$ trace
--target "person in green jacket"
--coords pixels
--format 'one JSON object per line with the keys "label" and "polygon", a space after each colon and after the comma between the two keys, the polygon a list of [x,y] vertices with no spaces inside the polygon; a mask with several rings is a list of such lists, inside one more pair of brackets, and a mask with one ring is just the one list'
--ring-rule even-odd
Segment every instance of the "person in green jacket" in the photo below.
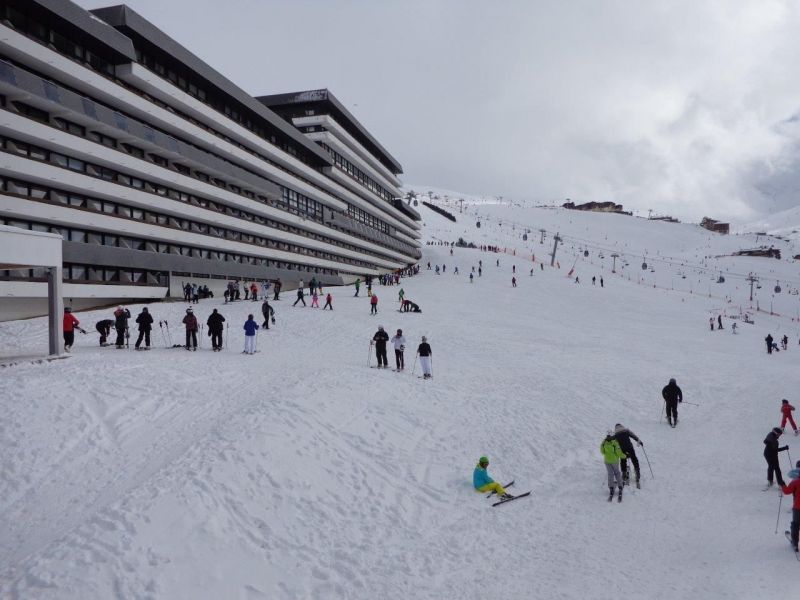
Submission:
{"label": "person in green jacket", "polygon": [[603,442],[601,443],[600,450],[603,455],[608,476],[609,496],[609,502],[613,498],[615,486],[615,482],[619,489],[618,496],[618,501],[621,501],[623,488],[623,483],[622,476],[619,465],[620,460],[627,457],[621,449],[618,442],[613,436],[613,432],[609,430]]}

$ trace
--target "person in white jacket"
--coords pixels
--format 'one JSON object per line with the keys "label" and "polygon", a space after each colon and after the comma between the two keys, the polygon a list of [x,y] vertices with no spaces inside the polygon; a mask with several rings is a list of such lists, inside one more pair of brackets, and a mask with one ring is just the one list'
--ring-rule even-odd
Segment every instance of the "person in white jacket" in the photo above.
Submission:
{"label": "person in white jacket", "polygon": [[390,340],[394,347],[396,363],[396,371],[404,370],[404,353],[406,341],[401,329],[398,329],[396,335]]}

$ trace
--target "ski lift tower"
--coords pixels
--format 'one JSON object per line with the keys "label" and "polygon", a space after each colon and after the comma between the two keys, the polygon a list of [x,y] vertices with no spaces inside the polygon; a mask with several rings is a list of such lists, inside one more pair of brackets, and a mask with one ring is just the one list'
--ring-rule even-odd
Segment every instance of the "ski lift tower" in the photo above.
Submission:
{"label": "ski lift tower", "polygon": [[616,273],[616,267],[615,269],[616,264],[616,260],[619,256],[619,254],[615,253],[611,254],[613,261],[612,269],[612,273]]}

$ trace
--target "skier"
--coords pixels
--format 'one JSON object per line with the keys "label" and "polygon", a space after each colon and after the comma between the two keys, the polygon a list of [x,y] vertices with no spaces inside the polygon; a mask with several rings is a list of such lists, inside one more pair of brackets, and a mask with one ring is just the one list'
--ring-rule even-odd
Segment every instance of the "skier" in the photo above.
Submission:
{"label": "skier", "polygon": [[128,329],[128,321],[131,317],[131,313],[127,308],[123,309],[121,305],[114,311],[115,321],[115,327],[117,335],[116,340],[116,348],[120,349],[124,347],[125,339]]}
{"label": "skier", "polygon": [[791,405],[787,399],[782,399],[781,412],[782,416],[780,428],[783,429],[785,428],[787,421],[791,424],[795,435],[798,435],[798,429],[791,413],[795,410],[795,407]]}
{"label": "skier", "polygon": [[302,303],[305,308],[306,304],[304,298],[304,289],[302,285],[297,288],[297,297],[295,301],[292,306],[295,307],[298,302],[302,302]]}
{"label": "skier", "polygon": [[782,477],[779,461],[779,452],[788,450],[788,445],[779,448],[778,441],[783,432],[782,428],[776,427],[769,432],[764,440],[765,448],[763,453],[768,465],[768,484],[765,489],[769,489],[773,484],[773,472],[779,485],[784,487],[785,483]]}
{"label": "skier", "polygon": [[135,350],[139,349],[142,341],[144,338],[146,349],[150,349],[150,335],[152,328],[153,318],[149,313],[147,307],[143,307],[141,313],[137,316],[136,321],[139,333],[135,346]]}
{"label": "skier", "polygon": [[459,274],[459,269],[457,265],[454,269],[454,273],[452,274],[457,275]]}
{"label": "skier", "polygon": [[512,265],[512,274],[515,274],[516,270],[516,269],[515,265]]}
{"label": "skier", "polygon": [[771,335],[772,334],[768,334],[765,339],[765,341],[767,345],[767,353],[770,354],[772,353],[773,345],[773,339]]}
{"label": "skier", "polygon": [[482,267],[479,266],[478,271],[478,276],[481,277],[482,275]]}
{"label": "skier", "polygon": [[788,485],[782,485],[782,493],[788,495],[793,495],[792,518],[790,529],[790,539],[794,552],[798,553],[798,538],[800,534],[800,461],[798,461],[795,468],[789,472],[789,476],[794,480]]}
{"label": "skier", "polygon": [[605,287],[604,286],[604,281],[602,276],[601,275],[600,282],[601,288]]}
{"label": "skier", "polygon": [[186,340],[185,350],[197,351],[197,340],[198,322],[193,312],[192,308],[188,308],[182,321],[185,326]]}
{"label": "skier", "polygon": [[269,323],[271,319],[274,323],[274,309],[270,306],[266,297],[265,298],[261,308],[264,319],[263,327],[266,329],[269,329]]}
{"label": "skier", "polygon": [[662,396],[666,404],[666,411],[668,422],[673,428],[677,426],[678,418],[677,410],[678,404],[682,402],[682,390],[677,386],[675,378],[671,378],[667,386],[662,389]]}
{"label": "skier", "polygon": [[601,454],[603,455],[608,477],[609,496],[608,501],[613,500],[615,485],[619,488],[618,497],[618,502],[622,502],[623,481],[619,466],[619,462],[626,457],[617,441],[610,430],[609,430],[600,447]]}
{"label": "skier", "polygon": [[592,284],[593,286],[596,285],[596,276],[593,276],[592,279]]}
{"label": "skier", "polygon": [[250,288],[251,300],[253,301],[257,301],[258,299],[258,286],[256,282],[252,282]]}
{"label": "skier", "polygon": [[435,274],[438,275],[440,274],[440,269],[439,265],[436,265],[435,268]]}
{"label": "skier", "polygon": [[370,314],[377,314],[377,312],[378,298],[376,294],[372,294],[370,301],[371,306],[371,310]]}
{"label": "skier", "polygon": [[315,290],[312,294],[312,298],[311,307],[314,308],[319,308],[318,301],[319,301],[319,297],[315,288]]}
{"label": "skier", "polygon": [[720,313],[717,318],[718,325],[718,329],[721,330],[723,329],[722,322],[722,318]]}
{"label": "skier", "polygon": [[737,324],[738,323],[734,322],[731,327],[732,329],[732,333],[735,334],[737,333]]}
{"label": "skier", "polygon": [[206,324],[211,338],[212,348],[213,351],[222,351],[222,346],[223,324],[225,322],[225,318],[215,309],[213,309],[212,313],[208,318]]}
{"label": "skier", "polygon": [[277,279],[274,284],[274,294],[273,301],[278,301],[279,299],[279,295],[282,288],[282,283],[279,277]]}
{"label": "skier", "polygon": [[396,335],[391,340],[394,347],[396,363],[396,370],[399,371],[404,370],[404,352],[406,340],[401,329],[398,329]]}
{"label": "skier", "polygon": [[476,491],[483,493],[488,492],[494,492],[502,499],[510,499],[514,497],[507,493],[503,486],[492,479],[489,475],[487,469],[489,462],[488,457],[481,455],[473,473],[473,485]]}
{"label": "skier", "polygon": [[115,321],[111,319],[100,320],[96,325],[96,329],[100,335],[100,346],[103,347],[108,346],[107,339],[110,335],[111,327]]}
{"label": "skier", "polygon": [[781,339],[781,342],[783,350],[787,350],[788,348],[788,338],[785,334]]}
{"label": "skier", "polygon": [[470,273],[469,277],[470,281],[470,283],[473,283],[474,276],[473,273]]}
{"label": "skier", "polygon": [[360,279],[357,279],[355,282],[355,292],[354,297],[358,297],[359,296],[360,284]]}
{"label": "skier", "polygon": [[621,467],[623,482],[624,485],[629,485],[629,473],[627,464],[627,460],[630,459],[634,468],[636,488],[640,488],[640,471],[638,459],[631,439],[635,440],[639,446],[643,446],[643,441],[631,431],[618,423],[615,425],[614,436],[626,457],[621,459]]}
{"label": "skier", "polygon": [[516,280],[516,278],[514,277],[512,277],[512,287],[517,287]]}
{"label": "skier", "polygon": [[248,318],[243,327],[245,334],[245,342],[244,353],[251,355],[255,353],[255,347],[256,333],[259,327],[254,319],[252,314],[248,314]]}
{"label": "skier", "polygon": [[430,346],[427,342],[426,336],[422,336],[422,341],[418,348],[418,353],[424,379],[428,379],[432,377],[432,350]]}
{"label": "skier", "polygon": [[64,307],[63,326],[63,330],[64,348],[66,352],[70,352],[71,348],[74,343],[74,330],[79,325],[79,321],[72,313],[71,307]]}
{"label": "skier", "polygon": [[709,320],[710,330],[713,331],[714,331],[714,322],[713,317],[710,317]]}
{"label": "skier", "polygon": [[399,298],[399,302],[402,304],[404,297],[405,293],[403,288],[401,288],[398,293]]}
{"label": "skier", "polygon": [[384,330],[383,326],[381,324],[373,337],[371,342],[375,344],[377,361],[377,368],[387,368],[388,366],[386,348],[386,344],[389,340],[389,336]]}
{"label": "skier", "polygon": [[323,308],[324,311],[327,308],[331,308],[329,309],[333,310],[332,303],[332,294],[329,292],[326,297],[326,302]]}
{"label": "skier", "polygon": [[415,303],[411,301],[406,301],[409,302],[407,312],[421,313],[421,310],[419,306]]}

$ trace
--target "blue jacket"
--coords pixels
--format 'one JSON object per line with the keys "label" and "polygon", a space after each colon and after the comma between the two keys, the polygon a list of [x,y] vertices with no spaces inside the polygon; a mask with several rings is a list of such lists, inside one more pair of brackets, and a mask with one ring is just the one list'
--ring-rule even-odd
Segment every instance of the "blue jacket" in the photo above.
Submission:
{"label": "blue jacket", "polygon": [[476,490],[486,485],[495,482],[488,474],[485,468],[484,468],[479,465],[477,465],[473,473],[473,485]]}
{"label": "blue jacket", "polygon": [[250,319],[250,320],[246,321],[243,328],[245,331],[245,335],[249,337],[250,336],[254,336],[259,328],[259,326],[254,320]]}

